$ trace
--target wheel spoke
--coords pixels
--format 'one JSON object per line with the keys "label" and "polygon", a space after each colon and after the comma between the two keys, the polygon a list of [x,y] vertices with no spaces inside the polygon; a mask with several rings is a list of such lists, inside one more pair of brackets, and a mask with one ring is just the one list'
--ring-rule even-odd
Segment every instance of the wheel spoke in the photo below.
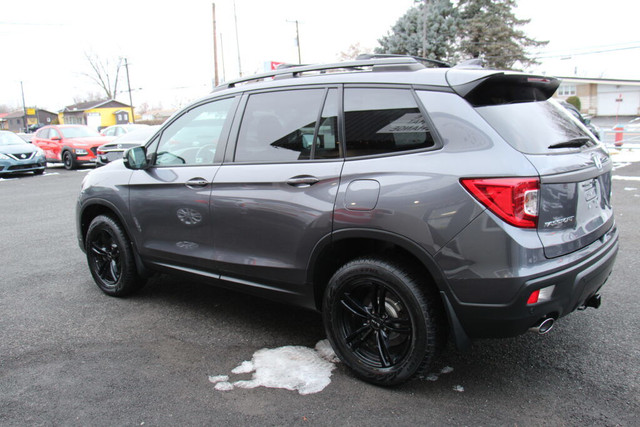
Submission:
{"label": "wheel spoke", "polygon": [[108,257],[108,252],[107,254],[106,248],[102,247],[99,246],[97,242],[93,241],[95,242],[92,242],[90,247],[92,252],[96,255],[102,257]]}
{"label": "wheel spoke", "polygon": [[390,366],[393,362],[389,352],[389,344],[388,337],[384,331],[380,330],[376,332],[376,339],[377,347],[380,358],[381,365],[385,368]]}
{"label": "wheel spoke", "polygon": [[385,328],[390,331],[400,334],[407,335],[411,334],[412,328],[410,319],[402,319],[388,318],[384,323]]}
{"label": "wheel spoke", "polygon": [[378,316],[382,316],[386,311],[385,305],[386,301],[387,288],[385,286],[381,286],[377,285],[375,292],[375,312]]}
{"label": "wheel spoke", "polygon": [[100,260],[102,261],[97,261],[98,265],[98,274],[102,279],[106,278],[106,274],[108,273],[110,265],[110,262],[107,260]]}
{"label": "wheel spoke", "polygon": [[340,301],[343,306],[353,314],[359,317],[366,319],[370,316],[369,315],[367,308],[357,301],[352,298],[350,294],[345,293]]}
{"label": "wheel spoke", "polygon": [[110,263],[110,274],[112,278],[113,282],[117,282],[119,275],[119,271],[118,265],[116,260],[112,260]]}
{"label": "wheel spoke", "polygon": [[367,340],[373,331],[370,327],[364,326],[357,331],[350,335],[346,340],[352,350],[355,350],[360,347],[361,344]]}

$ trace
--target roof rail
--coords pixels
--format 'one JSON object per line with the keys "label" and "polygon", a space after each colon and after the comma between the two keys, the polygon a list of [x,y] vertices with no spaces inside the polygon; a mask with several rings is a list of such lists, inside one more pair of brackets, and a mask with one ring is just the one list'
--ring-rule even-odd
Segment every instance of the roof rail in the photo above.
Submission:
{"label": "roof rail", "polygon": [[425,64],[434,65],[441,68],[449,68],[452,66],[450,64],[443,61],[421,57],[408,55],[388,54],[359,54],[356,59],[359,60],[375,59],[388,58],[412,58],[418,62]]}
{"label": "roof rail", "polygon": [[[353,61],[348,61],[329,64],[323,64],[296,66],[281,68],[268,72],[244,77],[224,83],[214,88],[213,92],[234,87],[239,84],[262,80],[272,78],[285,78],[300,77],[303,73],[316,72],[325,73],[332,70],[338,70],[345,69],[359,72],[361,68],[372,67],[375,71],[375,67],[379,66],[383,67],[388,66],[405,66],[402,70],[411,71],[416,70],[416,66],[423,68],[419,62],[413,57],[399,55],[394,57],[363,59],[357,59]],[[393,71],[398,71],[401,69],[397,68]]]}

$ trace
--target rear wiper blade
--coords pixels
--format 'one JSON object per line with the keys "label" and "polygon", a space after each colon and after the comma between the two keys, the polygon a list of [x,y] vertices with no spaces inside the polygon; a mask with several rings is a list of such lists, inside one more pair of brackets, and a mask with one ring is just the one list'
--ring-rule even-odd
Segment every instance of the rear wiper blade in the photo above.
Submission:
{"label": "rear wiper blade", "polygon": [[549,146],[548,149],[565,148],[579,148],[585,145],[590,142],[591,142],[591,138],[587,137],[579,137],[570,140],[554,144]]}

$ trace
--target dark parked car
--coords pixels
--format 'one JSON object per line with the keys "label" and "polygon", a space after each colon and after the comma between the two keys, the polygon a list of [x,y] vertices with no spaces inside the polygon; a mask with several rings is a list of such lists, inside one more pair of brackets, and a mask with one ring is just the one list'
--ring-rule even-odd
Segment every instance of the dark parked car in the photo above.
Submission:
{"label": "dark parked car", "polygon": [[611,203],[611,161],[603,145],[551,98],[560,82],[553,78],[503,71],[456,68],[427,68],[422,61],[407,57],[373,58],[344,63],[290,68],[226,83],[171,118],[146,145],[129,149],[124,158],[87,174],[77,204],[77,236],[96,284],[108,295],[123,296],[138,290],[153,271],[172,272],[321,311],[329,340],[341,360],[363,379],[382,385],[397,384],[427,371],[449,335],[461,349],[477,338],[514,336],[528,331],[549,332],[555,321],[579,308],[599,307],[601,288],[612,271],[619,240]]}
{"label": "dark parked car", "polygon": [[602,140],[602,132],[600,128],[596,125],[592,123],[590,118],[583,115],[574,105],[569,103],[565,101],[560,101],[560,104],[570,112],[575,118],[592,132],[598,139]]}
{"label": "dark parked car", "polygon": [[160,127],[159,125],[149,126],[144,125],[144,126],[123,134],[112,141],[97,148],[97,166],[102,166],[114,160],[122,159],[123,153],[126,149],[142,145],[148,141],[149,139]]}
{"label": "dark parked car", "polygon": [[26,142],[20,137],[14,133],[9,131],[0,131],[0,177],[9,174],[32,172],[37,175],[43,174],[46,164],[45,156],[43,150]]}

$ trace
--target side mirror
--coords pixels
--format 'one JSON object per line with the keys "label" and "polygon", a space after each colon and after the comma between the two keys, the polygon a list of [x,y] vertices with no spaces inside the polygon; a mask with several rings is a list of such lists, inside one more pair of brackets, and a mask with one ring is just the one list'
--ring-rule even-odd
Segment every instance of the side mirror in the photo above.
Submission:
{"label": "side mirror", "polygon": [[130,169],[136,170],[140,170],[148,168],[150,164],[149,163],[146,156],[146,149],[142,146],[129,148],[125,151],[123,157],[123,162],[125,166]]}

